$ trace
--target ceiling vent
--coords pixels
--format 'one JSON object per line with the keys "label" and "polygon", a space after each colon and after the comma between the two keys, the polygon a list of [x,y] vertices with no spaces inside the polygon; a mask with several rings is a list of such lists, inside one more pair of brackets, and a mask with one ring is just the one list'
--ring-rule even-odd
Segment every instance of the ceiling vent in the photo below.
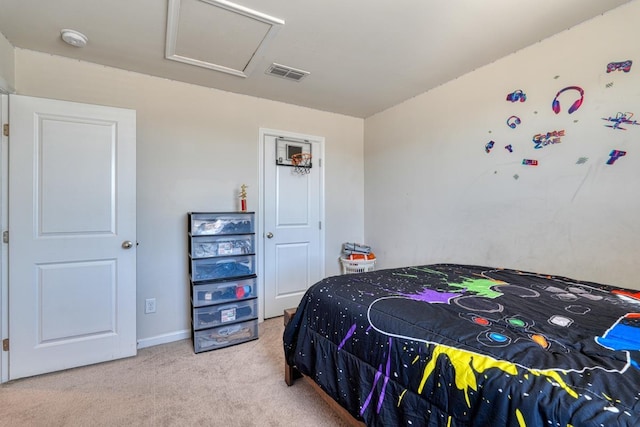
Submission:
{"label": "ceiling vent", "polygon": [[280,64],[274,63],[266,70],[266,74],[290,80],[299,81],[311,73],[309,72],[282,65]]}

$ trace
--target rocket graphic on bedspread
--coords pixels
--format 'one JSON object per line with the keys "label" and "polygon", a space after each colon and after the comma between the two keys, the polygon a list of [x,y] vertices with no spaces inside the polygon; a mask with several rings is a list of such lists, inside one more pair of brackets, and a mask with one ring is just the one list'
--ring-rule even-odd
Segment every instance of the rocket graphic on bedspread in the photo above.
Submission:
{"label": "rocket graphic on bedspread", "polygon": [[[640,352],[640,313],[629,313],[620,318],[604,333],[602,337],[596,337],[595,341],[602,346],[612,350],[620,350],[634,352]],[[631,359],[630,362],[634,367],[640,369],[640,360],[637,359],[640,353],[636,353],[636,359]]]}

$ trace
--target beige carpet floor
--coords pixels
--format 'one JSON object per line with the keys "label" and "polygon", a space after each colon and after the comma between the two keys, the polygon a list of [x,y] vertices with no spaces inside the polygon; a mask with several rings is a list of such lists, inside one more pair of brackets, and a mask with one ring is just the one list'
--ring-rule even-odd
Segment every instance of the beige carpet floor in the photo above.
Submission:
{"label": "beige carpet floor", "polygon": [[283,319],[279,317],[261,323],[259,339],[231,347],[194,355],[191,339],[138,350],[135,357],[13,381],[0,386],[0,426],[309,426],[345,426],[329,407],[305,381],[299,380],[290,388],[283,381],[284,359],[282,345]]}

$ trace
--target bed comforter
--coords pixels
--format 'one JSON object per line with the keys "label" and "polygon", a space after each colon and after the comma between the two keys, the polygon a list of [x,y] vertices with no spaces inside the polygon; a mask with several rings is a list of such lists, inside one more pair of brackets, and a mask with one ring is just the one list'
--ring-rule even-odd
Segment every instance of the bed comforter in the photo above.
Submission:
{"label": "bed comforter", "polygon": [[284,349],[287,362],[308,376],[354,416],[371,426],[528,426],[533,427],[546,426],[640,426],[640,292],[562,277],[490,267],[440,264],[385,270],[326,278],[309,289],[284,333]]}

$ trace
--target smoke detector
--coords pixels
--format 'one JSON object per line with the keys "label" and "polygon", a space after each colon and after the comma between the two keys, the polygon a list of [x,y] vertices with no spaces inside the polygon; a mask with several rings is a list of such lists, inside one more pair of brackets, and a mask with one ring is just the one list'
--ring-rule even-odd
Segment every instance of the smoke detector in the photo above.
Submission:
{"label": "smoke detector", "polygon": [[88,39],[85,35],[77,31],[69,29],[62,29],[61,32],[61,36],[63,41],[72,46],[81,48],[87,45]]}

